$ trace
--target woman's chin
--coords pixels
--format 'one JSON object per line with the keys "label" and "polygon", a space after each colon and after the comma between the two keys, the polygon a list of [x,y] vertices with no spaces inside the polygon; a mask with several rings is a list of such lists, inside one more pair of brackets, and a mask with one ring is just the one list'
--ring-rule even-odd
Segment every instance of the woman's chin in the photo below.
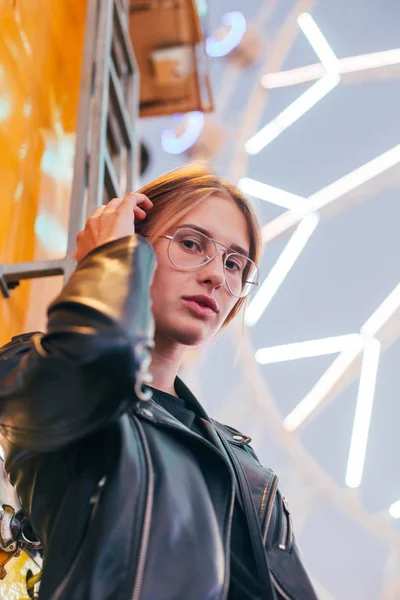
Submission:
{"label": "woman's chin", "polygon": [[204,332],[192,331],[184,330],[186,331],[181,331],[176,333],[175,338],[177,342],[185,346],[195,347],[203,344],[212,337],[212,334],[210,333],[205,334]]}
{"label": "woman's chin", "polygon": [[203,323],[195,323],[194,325],[183,322],[179,328],[175,327],[171,337],[177,342],[185,346],[195,347],[203,344],[214,336],[215,331],[209,327],[205,327]]}
{"label": "woman's chin", "polygon": [[183,314],[182,317],[174,322],[165,322],[156,319],[156,332],[155,339],[161,341],[163,345],[166,343],[179,344],[183,346],[195,347],[203,344],[212,339],[219,328],[207,322],[191,318],[187,319]]}

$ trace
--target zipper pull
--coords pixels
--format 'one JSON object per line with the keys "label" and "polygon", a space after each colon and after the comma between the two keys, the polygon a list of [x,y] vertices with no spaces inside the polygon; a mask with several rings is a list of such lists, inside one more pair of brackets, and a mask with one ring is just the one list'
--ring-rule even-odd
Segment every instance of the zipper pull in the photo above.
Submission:
{"label": "zipper pull", "polygon": [[283,515],[284,523],[282,537],[280,545],[279,543],[279,548],[282,550],[290,549],[292,545],[293,536],[291,516],[288,504],[287,497],[282,495],[282,502],[285,515]]}
{"label": "zipper pull", "polygon": [[237,434],[232,436],[232,439],[236,441],[236,442],[240,442],[247,445],[248,444],[252,441],[252,438],[246,435],[241,435]]}
{"label": "zipper pull", "polygon": [[90,499],[90,504],[95,505],[99,500],[107,480],[107,475],[103,475],[99,481],[97,483],[97,488],[95,493]]}
{"label": "zipper pull", "polygon": [[287,514],[289,515],[291,514],[289,508],[287,498],[286,496],[282,496],[282,501],[285,507]]}

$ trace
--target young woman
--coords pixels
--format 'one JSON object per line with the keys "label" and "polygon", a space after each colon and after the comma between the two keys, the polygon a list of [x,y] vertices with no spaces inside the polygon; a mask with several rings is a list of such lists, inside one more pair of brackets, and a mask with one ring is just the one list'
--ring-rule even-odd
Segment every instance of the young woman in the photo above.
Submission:
{"label": "young woman", "polygon": [[272,600],[276,599],[315,600],[315,595],[294,542],[289,512],[277,488],[277,476],[259,463],[248,438],[238,431],[213,421],[176,374],[188,348],[207,342],[237,314],[258,282],[258,261],[261,248],[259,226],[251,207],[241,193],[202,166],[190,165],[167,174],[137,192],[98,208],[77,237],[77,268],[48,311],[48,332],[15,337],[0,353],[0,419],[6,471],[19,496],[23,508],[44,547],[44,570],[40,590],[40,600]]}

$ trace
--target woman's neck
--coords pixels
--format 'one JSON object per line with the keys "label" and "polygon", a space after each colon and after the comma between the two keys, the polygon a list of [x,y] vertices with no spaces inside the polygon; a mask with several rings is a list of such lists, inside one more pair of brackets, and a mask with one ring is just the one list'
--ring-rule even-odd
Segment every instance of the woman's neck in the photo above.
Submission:
{"label": "woman's neck", "polygon": [[153,378],[152,387],[176,396],[174,385],[175,379],[186,350],[184,346],[178,345],[173,347],[169,344],[163,343],[155,336],[155,346],[152,353],[152,359],[149,370]]}

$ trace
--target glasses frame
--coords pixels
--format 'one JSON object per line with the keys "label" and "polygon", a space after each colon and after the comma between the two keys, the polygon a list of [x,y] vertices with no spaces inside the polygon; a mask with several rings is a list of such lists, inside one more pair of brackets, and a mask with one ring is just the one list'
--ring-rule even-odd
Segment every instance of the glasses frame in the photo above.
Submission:
{"label": "glasses frame", "polygon": [[[205,234],[204,233],[190,227],[183,227],[177,229],[173,235],[162,235],[158,237],[166,239],[169,241],[167,252],[170,262],[178,269],[184,271],[189,271],[199,269],[213,260],[220,250],[217,246],[221,246],[225,255],[223,263],[225,283],[230,294],[236,298],[246,298],[251,295],[259,285],[259,270],[258,265],[247,256],[236,251],[233,251],[229,248]],[[210,257],[206,257],[207,260],[197,266],[184,268],[177,265],[172,259],[170,255],[170,251],[171,243],[176,235],[183,230],[192,231],[203,236],[213,243],[215,247],[215,253]],[[233,255],[238,255],[244,257],[253,264],[257,272],[257,282],[245,281],[243,283],[253,286],[247,294],[239,296],[233,293],[229,285],[226,275],[226,261]]]}

